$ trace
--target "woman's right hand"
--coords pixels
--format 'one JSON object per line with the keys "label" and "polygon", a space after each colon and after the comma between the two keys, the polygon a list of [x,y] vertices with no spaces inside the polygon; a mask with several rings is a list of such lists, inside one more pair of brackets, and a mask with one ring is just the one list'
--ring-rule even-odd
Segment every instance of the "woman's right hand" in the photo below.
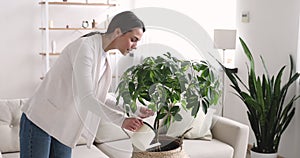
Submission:
{"label": "woman's right hand", "polygon": [[142,127],[143,123],[144,122],[140,119],[136,118],[126,118],[123,123],[122,126],[122,128],[124,128],[131,131],[136,131]]}

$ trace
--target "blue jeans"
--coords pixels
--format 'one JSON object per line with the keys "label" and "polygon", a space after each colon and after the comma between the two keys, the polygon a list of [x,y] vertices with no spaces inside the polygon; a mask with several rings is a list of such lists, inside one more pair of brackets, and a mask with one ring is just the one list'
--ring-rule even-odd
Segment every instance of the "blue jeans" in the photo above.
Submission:
{"label": "blue jeans", "polygon": [[71,148],[61,143],[57,140],[38,127],[28,119],[24,113],[23,113],[21,117],[20,126],[20,158],[71,158],[72,150]]}

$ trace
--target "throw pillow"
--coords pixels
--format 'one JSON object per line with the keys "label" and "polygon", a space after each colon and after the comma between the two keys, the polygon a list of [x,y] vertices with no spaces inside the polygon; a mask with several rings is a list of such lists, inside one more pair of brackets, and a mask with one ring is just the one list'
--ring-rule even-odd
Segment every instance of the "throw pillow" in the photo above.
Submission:
{"label": "throw pillow", "polygon": [[199,110],[199,112],[197,116],[193,121],[192,126],[191,124],[192,129],[188,132],[185,134],[185,138],[194,139],[212,140],[211,126],[212,122],[212,118],[215,111],[215,109],[209,108],[206,114],[201,110]]}
{"label": "throw pillow", "polygon": [[179,114],[180,113],[183,119],[180,121],[176,121],[171,123],[170,127],[168,128],[167,135],[172,137],[176,137],[180,136],[186,131],[191,128],[193,128],[183,136],[186,138],[193,139],[199,139],[210,140],[212,139],[212,135],[210,130],[211,126],[213,113],[215,112],[215,109],[213,109],[209,108],[207,113],[206,115],[203,111],[201,107],[199,110],[196,118],[193,117],[190,110],[185,111],[184,109],[180,110]]}

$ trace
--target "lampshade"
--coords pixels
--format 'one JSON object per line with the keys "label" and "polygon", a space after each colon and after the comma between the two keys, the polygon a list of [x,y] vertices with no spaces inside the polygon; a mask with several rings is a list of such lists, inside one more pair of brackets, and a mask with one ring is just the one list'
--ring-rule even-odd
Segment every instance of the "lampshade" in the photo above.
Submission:
{"label": "lampshade", "polygon": [[236,43],[236,30],[231,30],[219,29],[215,29],[214,32],[214,47],[218,49],[235,49]]}

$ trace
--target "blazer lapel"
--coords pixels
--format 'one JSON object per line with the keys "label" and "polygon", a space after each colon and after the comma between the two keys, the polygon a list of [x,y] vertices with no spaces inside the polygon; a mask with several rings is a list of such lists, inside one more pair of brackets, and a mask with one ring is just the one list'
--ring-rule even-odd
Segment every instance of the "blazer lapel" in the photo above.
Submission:
{"label": "blazer lapel", "polygon": [[97,61],[95,61],[96,65],[95,68],[94,81],[95,93],[97,93],[98,89],[98,85],[100,78],[101,61],[102,53],[97,53],[98,57],[97,55]]}
{"label": "blazer lapel", "polygon": [[97,89],[97,93],[98,99],[103,100],[101,101],[105,101],[106,95],[107,94],[110,87],[111,82],[112,78],[112,74],[109,60],[106,57],[106,67],[105,71],[103,75],[99,80],[97,86],[98,84]]}

